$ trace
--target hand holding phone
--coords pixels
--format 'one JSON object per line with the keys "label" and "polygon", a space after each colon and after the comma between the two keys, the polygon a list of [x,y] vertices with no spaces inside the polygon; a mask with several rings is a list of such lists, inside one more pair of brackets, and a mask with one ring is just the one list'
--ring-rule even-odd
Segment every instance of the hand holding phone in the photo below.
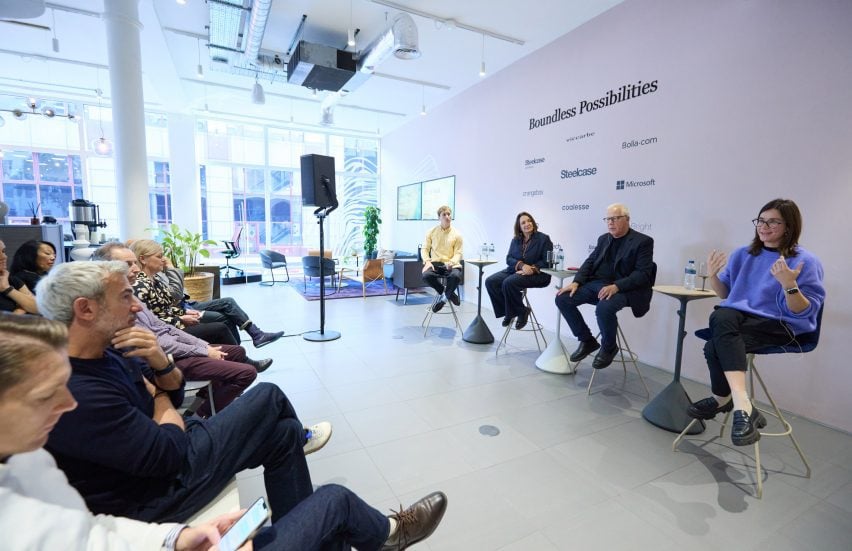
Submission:
{"label": "hand holding phone", "polygon": [[241,547],[256,534],[270,516],[270,511],[263,497],[259,497],[236,522],[223,534],[218,544],[219,551],[235,551]]}

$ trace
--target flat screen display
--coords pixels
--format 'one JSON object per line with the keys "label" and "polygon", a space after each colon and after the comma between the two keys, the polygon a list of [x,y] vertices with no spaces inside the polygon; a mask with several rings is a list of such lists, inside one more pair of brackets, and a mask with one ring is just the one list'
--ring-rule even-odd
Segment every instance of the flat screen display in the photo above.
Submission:
{"label": "flat screen display", "polygon": [[455,175],[422,182],[422,190],[421,211],[423,220],[438,220],[437,209],[442,206],[447,204],[454,213],[455,179]]}
{"label": "flat screen display", "polygon": [[397,220],[421,220],[421,183],[416,183],[398,187],[397,208]]}

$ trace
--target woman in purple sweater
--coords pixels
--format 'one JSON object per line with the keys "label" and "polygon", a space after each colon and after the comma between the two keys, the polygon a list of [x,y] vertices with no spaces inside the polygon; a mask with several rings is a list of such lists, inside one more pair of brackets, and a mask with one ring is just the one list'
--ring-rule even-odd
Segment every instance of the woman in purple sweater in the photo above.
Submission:
{"label": "woman in purple sweater", "polygon": [[796,204],[790,199],[774,199],[763,206],[754,220],[755,232],[752,243],[733,252],[729,258],[722,252],[714,250],[709,256],[708,265],[711,285],[722,301],[710,317],[711,336],[704,349],[710,373],[713,396],[694,402],[688,409],[690,416],[699,419],[712,419],[718,413],[734,410],[734,420],[731,434],[733,445],[749,445],[760,439],[759,429],[767,422],[760,411],[753,408],[746,387],[747,353],[772,345],[796,345],[796,336],[816,330],[818,315],[824,303],[823,268],[818,258],[798,245],[802,227],[802,217]]}

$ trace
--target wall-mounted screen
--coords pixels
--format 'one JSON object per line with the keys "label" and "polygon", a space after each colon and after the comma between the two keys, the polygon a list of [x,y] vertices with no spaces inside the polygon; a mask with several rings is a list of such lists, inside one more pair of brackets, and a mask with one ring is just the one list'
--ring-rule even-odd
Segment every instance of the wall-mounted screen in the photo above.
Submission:
{"label": "wall-mounted screen", "polygon": [[437,209],[445,204],[455,211],[455,175],[406,185],[398,187],[397,200],[397,220],[438,220]]}
{"label": "wall-mounted screen", "polygon": [[421,183],[416,183],[398,187],[397,208],[397,220],[421,220]]}
{"label": "wall-mounted screen", "polygon": [[437,209],[442,206],[447,204],[454,213],[455,181],[455,175],[442,178],[422,182],[422,198],[421,207],[423,220],[438,220]]}

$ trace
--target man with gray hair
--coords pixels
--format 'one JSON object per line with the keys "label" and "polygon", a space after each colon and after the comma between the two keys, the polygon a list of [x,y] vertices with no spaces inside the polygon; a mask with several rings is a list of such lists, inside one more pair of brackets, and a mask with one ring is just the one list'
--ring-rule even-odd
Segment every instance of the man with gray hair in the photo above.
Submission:
{"label": "man with gray hair", "polygon": [[[607,367],[612,363],[617,351],[617,312],[629,304],[635,316],[640,317],[649,310],[656,268],[653,261],[653,238],[630,228],[630,211],[624,204],[616,203],[608,206],[604,220],[609,231],[599,237],[595,248],[579,269],[572,282],[558,290],[555,302],[574,335],[580,342],[579,346],[569,359],[573,362],[578,362],[599,348],[599,352],[592,363],[595,370]],[[582,304],[596,304],[595,312],[602,342],[598,343],[577,308]]]}
{"label": "man with gray hair", "polygon": [[[258,373],[267,369],[274,361],[270,358],[256,361],[247,357],[245,349],[241,346],[224,343],[211,344],[161,320],[140,301],[141,310],[136,314],[136,325],[147,329],[154,333],[159,344],[166,353],[172,355],[176,364],[187,377],[196,380],[210,380],[213,384],[213,393],[196,412],[204,418],[211,414],[211,399],[216,411],[220,411],[241,394],[255,379]],[[132,286],[140,270],[135,254],[121,242],[110,242],[97,249],[91,257],[95,260],[114,260],[128,264],[128,278]]]}
{"label": "man with gray hair", "polygon": [[192,418],[185,421],[175,409],[183,399],[183,377],[149,330],[134,326],[140,307],[127,278],[128,265],[123,262],[76,262],[60,264],[38,283],[38,308],[45,316],[68,325],[68,352],[73,370],[68,386],[80,406],[57,421],[46,446],[93,512],[120,515],[151,522],[182,521],[204,508],[240,470],[263,466],[266,489],[274,519],[282,517],[313,492],[304,454],[320,449],[330,437],[330,430],[321,438],[310,438],[285,394],[275,385],[262,382],[209,421]]}

